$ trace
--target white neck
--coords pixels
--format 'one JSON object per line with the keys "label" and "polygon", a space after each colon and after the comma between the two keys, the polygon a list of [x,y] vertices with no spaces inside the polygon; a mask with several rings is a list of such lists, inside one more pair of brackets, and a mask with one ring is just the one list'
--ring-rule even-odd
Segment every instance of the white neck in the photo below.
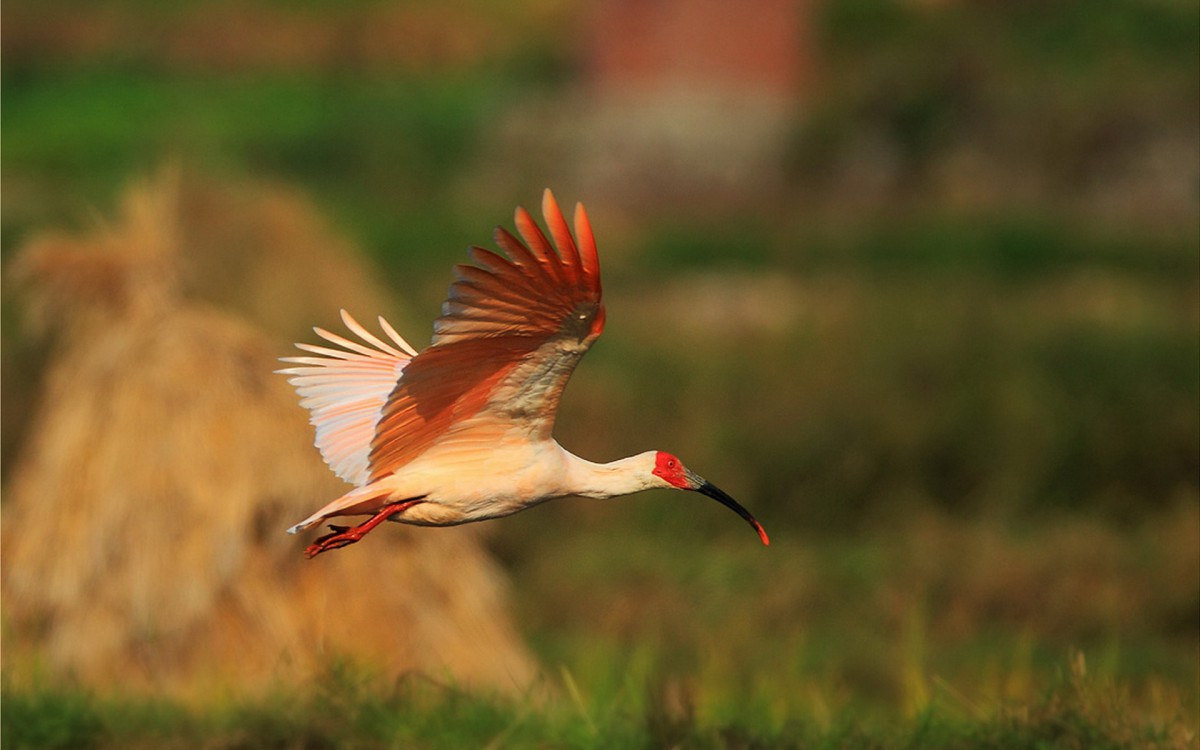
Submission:
{"label": "white neck", "polygon": [[568,494],[601,499],[630,494],[654,487],[664,486],[652,474],[656,452],[651,451],[608,463],[600,464],[585,460],[563,449],[567,459],[567,470],[564,482],[564,490]]}

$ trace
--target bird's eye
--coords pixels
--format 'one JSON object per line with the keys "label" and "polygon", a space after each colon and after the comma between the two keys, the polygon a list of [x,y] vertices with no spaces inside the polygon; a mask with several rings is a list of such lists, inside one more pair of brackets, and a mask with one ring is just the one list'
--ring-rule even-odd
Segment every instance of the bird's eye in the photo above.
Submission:
{"label": "bird's eye", "polygon": [[676,464],[676,460],[669,460],[667,464],[669,468],[675,468]]}

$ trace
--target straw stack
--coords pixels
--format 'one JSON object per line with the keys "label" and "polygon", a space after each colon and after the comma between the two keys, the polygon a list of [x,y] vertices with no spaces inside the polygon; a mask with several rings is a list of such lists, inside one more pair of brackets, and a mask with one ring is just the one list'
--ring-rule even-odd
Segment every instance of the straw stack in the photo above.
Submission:
{"label": "straw stack", "polygon": [[[506,691],[527,687],[535,670],[506,609],[504,575],[485,553],[473,529],[418,529],[389,524],[362,544],[309,561],[301,555],[306,540],[285,535],[283,529],[344,490],[312,446],[311,428],[283,378],[271,372],[284,348],[249,323],[211,304],[189,300],[183,291],[178,177],[166,174],[129,190],[116,225],[82,238],[48,234],[28,242],[15,265],[15,273],[32,291],[29,314],[56,325],[58,343],[44,377],[40,400],[5,495],[2,551],[6,671],[10,679],[34,673],[70,678],[100,689],[154,690],[190,697],[295,685],[320,674],[333,659],[350,660],[390,673],[422,671],[466,685]],[[290,264],[289,272],[303,274],[303,265]]]}

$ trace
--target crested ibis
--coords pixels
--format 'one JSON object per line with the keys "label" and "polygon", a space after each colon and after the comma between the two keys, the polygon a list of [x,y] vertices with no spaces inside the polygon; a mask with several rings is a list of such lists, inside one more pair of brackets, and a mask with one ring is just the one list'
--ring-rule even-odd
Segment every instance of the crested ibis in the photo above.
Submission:
{"label": "crested ibis", "polygon": [[293,534],[336,516],[371,516],[356,527],[335,526],[305,549],[309,557],[354,543],[385,520],[428,526],[446,526],[506,516],[554,498],[572,495],[605,499],[657,487],[700,492],[733,510],[753,527],[765,546],[769,536],[752,514],[726,493],[685,467],[674,454],[653,450],[609,463],[594,463],[568,452],[551,436],[561,395],[577,363],[599,336],[605,324],[597,250],[591,225],[582,204],[575,205],[574,237],[550,190],[544,192],[542,210],[553,244],[526,210],[517,208],[514,221],[522,239],[498,226],[493,238],[504,254],[479,247],[470,248],[471,264],[458,264],[430,345],[419,354],[380,316],[379,324],[388,341],[372,334],[343,309],[340,317],[358,341],[319,328],[313,329],[329,346],[296,344],[307,356],[282,358],[293,366],[283,370],[311,415],[319,450],[333,472],[355,487],[288,530]]}

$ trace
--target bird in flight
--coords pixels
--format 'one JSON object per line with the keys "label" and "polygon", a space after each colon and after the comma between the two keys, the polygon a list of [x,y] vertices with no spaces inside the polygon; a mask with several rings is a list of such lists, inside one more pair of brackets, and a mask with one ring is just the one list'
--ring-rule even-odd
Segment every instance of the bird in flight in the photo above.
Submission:
{"label": "bird in flight", "polygon": [[685,467],[674,454],[653,450],[609,463],[593,463],[568,452],[551,436],[561,395],[577,363],[599,336],[606,322],[594,234],[582,204],[575,205],[574,237],[550,190],[544,192],[542,210],[553,245],[525,208],[516,209],[515,225],[523,240],[499,226],[493,236],[504,255],[477,246],[470,249],[472,265],[458,264],[430,346],[418,354],[381,316],[378,321],[389,342],[372,334],[343,309],[341,319],[360,342],[315,327],[315,332],[331,346],[297,344],[308,356],[282,358],[293,366],[283,370],[309,410],[319,450],[333,472],[355,487],[288,530],[293,534],[337,516],[371,516],[357,527],[335,526],[305,549],[308,558],[354,543],[385,520],[428,526],[448,526],[506,516],[554,498],[572,495],[606,499],[657,487],[700,492],[733,510],[753,527],[765,546],[768,536],[753,515],[726,493]]}

